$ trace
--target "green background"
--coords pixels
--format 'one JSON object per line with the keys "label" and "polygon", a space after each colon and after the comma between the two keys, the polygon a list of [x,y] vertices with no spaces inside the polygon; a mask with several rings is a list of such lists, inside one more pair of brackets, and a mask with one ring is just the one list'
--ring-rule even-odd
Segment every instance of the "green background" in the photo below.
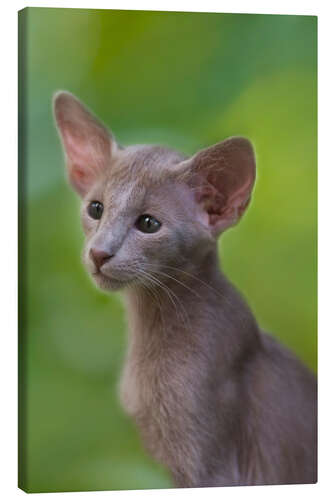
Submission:
{"label": "green background", "polygon": [[82,233],[79,220],[79,201],[66,184],[61,147],[52,119],[51,100],[54,90],[67,89],[77,95],[111,128],[121,143],[161,143],[189,154],[232,135],[245,135],[253,141],[257,152],[258,175],[253,202],[239,226],[226,233],[220,242],[220,254],[225,272],[244,293],[261,325],[296,352],[312,369],[316,370],[316,225],[317,177],[316,18],[301,16],[212,14],[28,8],[20,13],[20,177],[21,181],[20,230],[20,486],[34,492],[77,490],[151,488],[168,487],[171,483],[167,473],[143,451],[136,429],[118,405],[117,388],[126,345],[126,326],[121,295],[105,295],[95,289],[81,263]]}

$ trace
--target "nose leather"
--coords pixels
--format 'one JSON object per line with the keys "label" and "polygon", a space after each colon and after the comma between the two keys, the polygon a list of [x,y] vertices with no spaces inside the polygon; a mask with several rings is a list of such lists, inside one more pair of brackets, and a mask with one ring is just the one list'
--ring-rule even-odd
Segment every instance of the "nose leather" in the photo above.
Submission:
{"label": "nose leather", "polygon": [[104,264],[110,259],[113,255],[103,250],[100,250],[95,248],[91,248],[89,254],[90,252],[90,257],[93,261],[95,264],[97,269],[99,270],[102,266]]}

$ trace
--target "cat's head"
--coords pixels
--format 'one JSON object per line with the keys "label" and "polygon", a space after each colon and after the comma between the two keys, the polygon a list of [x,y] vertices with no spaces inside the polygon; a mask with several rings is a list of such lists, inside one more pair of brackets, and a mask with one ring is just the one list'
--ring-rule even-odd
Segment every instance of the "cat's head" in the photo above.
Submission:
{"label": "cat's head", "polygon": [[54,110],[56,121],[65,152],[69,181],[82,200],[81,218],[86,238],[83,257],[86,267],[100,287],[106,289],[116,289],[132,283],[149,282],[163,277],[163,273],[170,274],[172,269],[192,270],[215,248],[216,239],[220,233],[237,222],[248,205],[255,179],[255,158],[252,146],[247,139],[237,137],[231,138],[201,151],[189,158],[171,150],[156,146],[143,145],[121,148],[105,126],[72,95],[66,92],[58,92],[54,99]]}

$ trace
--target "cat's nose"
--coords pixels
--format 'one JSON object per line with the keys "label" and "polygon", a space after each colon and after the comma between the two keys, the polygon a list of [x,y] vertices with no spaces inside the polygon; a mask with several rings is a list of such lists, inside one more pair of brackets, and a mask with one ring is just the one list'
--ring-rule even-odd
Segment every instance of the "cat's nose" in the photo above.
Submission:
{"label": "cat's nose", "polygon": [[103,250],[100,250],[95,248],[91,248],[89,253],[90,255],[91,260],[92,259],[96,266],[97,270],[99,270],[102,266],[104,264],[113,257],[113,255]]}

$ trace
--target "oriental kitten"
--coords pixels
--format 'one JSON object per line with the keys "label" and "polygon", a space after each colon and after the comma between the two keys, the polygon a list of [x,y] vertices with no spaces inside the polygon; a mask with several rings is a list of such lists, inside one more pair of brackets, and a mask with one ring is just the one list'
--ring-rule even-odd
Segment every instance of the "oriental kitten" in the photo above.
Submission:
{"label": "oriental kitten", "polygon": [[249,139],[232,137],[188,157],[167,148],[149,145],[120,146],[105,126],[74,96],[66,92],[58,92],[54,98],[54,114],[65,153],[69,182],[82,199],[81,217],[85,234],[84,263],[97,285],[104,290],[123,290],[126,301],[129,330],[129,344],[121,385],[121,398],[125,409],[135,420],[146,447],[157,460],[168,468],[176,485],[180,487],[314,483],[317,476],[316,380],[306,367],[287,350],[260,329],[252,312],[240,294],[220,271],[216,242],[221,233],[237,223],[249,204],[256,176],[255,154]]}

